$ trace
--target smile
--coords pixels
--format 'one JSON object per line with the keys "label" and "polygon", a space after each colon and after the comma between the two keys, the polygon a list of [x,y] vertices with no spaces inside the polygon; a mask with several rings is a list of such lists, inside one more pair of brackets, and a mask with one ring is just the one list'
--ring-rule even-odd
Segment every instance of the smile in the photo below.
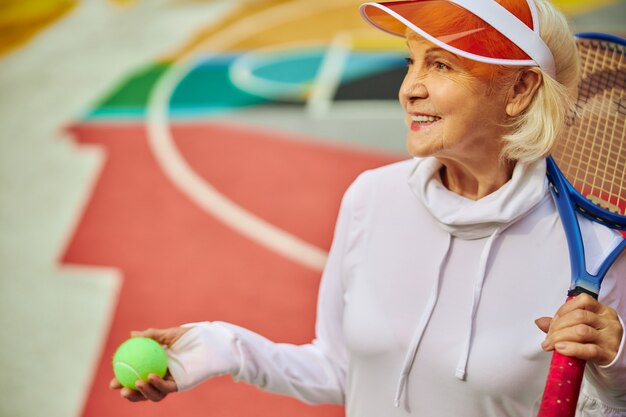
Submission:
{"label": "smile", "polygon": [[415,123],[425,124],[426,123],[432,123],[437,121],[441,118],[436,116],[420,115],[411,115],[410,117],[412,122]]}

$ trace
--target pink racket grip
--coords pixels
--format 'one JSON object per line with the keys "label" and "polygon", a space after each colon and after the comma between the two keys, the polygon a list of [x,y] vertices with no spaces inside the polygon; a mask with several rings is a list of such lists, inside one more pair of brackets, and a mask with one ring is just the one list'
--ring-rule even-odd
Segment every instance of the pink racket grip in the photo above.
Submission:
{"label": "pink racket grip", "polygon": [[[554,350],[539,411],[537,417],[574,417],[575,413],[585,368],[586,361],[576,358],[569,357],[561,354]],[[571,300],[575,296],[571,296],[566,299]]]}
{"label": "pink racket grip", "polygon": [[581,386],[586,362],[583,360],[566,356],[554,351],[550,366],[546,383],[538,415],[538,417],[575,417],[576,409]]}

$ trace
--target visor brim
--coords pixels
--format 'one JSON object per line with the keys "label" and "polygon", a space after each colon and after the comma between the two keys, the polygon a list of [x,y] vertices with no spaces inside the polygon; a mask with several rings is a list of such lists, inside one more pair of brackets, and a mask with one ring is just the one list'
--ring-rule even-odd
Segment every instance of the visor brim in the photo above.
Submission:
{"label": "visor brim", "polygon": [[[479,0],[460,1],[440,0],[414,0],[379,3],[367,3],[362,5],[360,11],[364,19],[373,26],[395,36],[405,37],[408,29],[416,33],[442,48],[463,57],[481,62],[500,65],[539,66],[553,76],[554,68],[552,54],[533,28],[536,21],[532,15],[533,11],[527,9],[525,13],[521,12],[522,21],[502,7],[498,6],[502,10],[494,9],[493,5],[488,6],[497,11],[498,22],[509,18],[509,22],[499,22],[500,27],[496,28],[465,7],[474,7],[480,15],[486,16],[483,2]],[[455,3],[463,3],[464,7]],[[514,43],[511,37],[516,38]]]}

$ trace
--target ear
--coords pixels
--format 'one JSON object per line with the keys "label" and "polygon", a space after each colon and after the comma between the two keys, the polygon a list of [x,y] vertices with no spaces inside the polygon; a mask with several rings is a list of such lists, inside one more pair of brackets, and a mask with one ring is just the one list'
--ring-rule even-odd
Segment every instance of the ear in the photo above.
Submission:
{"label": "ear", "polygon": [[506,111],[508,115],[513,117],[518,115],[528,107],[542,82],[542,74],[538,69],[533,67],[534,68],[527,68],[520,71],[515,83],[510,87],[509,98],[506,107]]}

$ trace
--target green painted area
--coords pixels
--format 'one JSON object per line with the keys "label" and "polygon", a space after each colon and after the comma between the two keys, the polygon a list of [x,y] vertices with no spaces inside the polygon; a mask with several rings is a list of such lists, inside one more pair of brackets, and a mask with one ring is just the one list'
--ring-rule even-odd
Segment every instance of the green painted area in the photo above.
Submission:
{"label": "green painted area", "polygon": [[325,49],[321,48],[309,49],[302,48],[283,51],[252,53],[244,56],[242,60],[238,61],[239,67],[244,67],[248,70],[255,76],[265,80],[295,85],[308,83],[315,79],[324,59]]}
{"label": "green painted area", "polygon": [[406,53],[402,52],[382,52],[373,53],[353,52],[347,61],[342,78],[342,82],[348,82],[363,78],[395,68],[406,66]]}
{"label": "green painted area", "polygon": [[222,55],[211,60],[199,63],[181,82],[177,87],[171,99],[170,108],[178,112],[188,109],[192,111],[200,108],[210,112],[218,110],[225,110],[256,105],[267,102],[268,100],[249,93],[238,88],[231,81],[229,75],[229,68],[235,56]]}
{"label": "green painted area", "polygon": [[[305,99],[303,93],[315,79],[325,58],[325,49],[316,50],[294,50],[283,53],[237,55],[233,54],[218,55],[204,60],[200,59],[194,67],[177,86],[170,99],[169,112],[171,117],[197,117],[208,116],[272,102],[280,102],[281,98],[303,103]],[[89,119],[135,119],[144,117],[151,92],[162,75],[170,68],[170,64],[156,63],[140,69],[126,78],[109,94],[96,105],[85,117]],[[342,83],[353,81],[390,68],[404,65],[403,56],[396,53],[363,53],[353,52],[343,64],[341,78]],[[248,74],[254,80],[247,83],[233,83],[230,72],[234,68]],[[269,82],[271,86],[258,90],[258,83]]]}
{"label": "green painted area", "polygon": [[[228,76],[228,72],[233,56],[220,56],[203,63],[199,63],[178,85],[170,100],[170,113],[177,116],[194,116],[199,113],[206,114],[259,104],[268,101],[257,96],[244,92],[233,85]],[[114,118],[131,119],[144,117],[150,95],[158,80],[171,66],[167,64],[153,64],[130,75],[92,109],[85,117],[89,119]]]}
{"label": "green painted area", "polygon": [[147,105],[149,95],[156,82],[160,77],[170,66],[169,64],[159,63],[153,63],[148,66],[140,69],[126,78],[108,95],[98,103],[91,112],[90,116],[100,114],[115,114],[120,115],[128,113],[134,114],[139,113],[143,114],[143,110]]}

